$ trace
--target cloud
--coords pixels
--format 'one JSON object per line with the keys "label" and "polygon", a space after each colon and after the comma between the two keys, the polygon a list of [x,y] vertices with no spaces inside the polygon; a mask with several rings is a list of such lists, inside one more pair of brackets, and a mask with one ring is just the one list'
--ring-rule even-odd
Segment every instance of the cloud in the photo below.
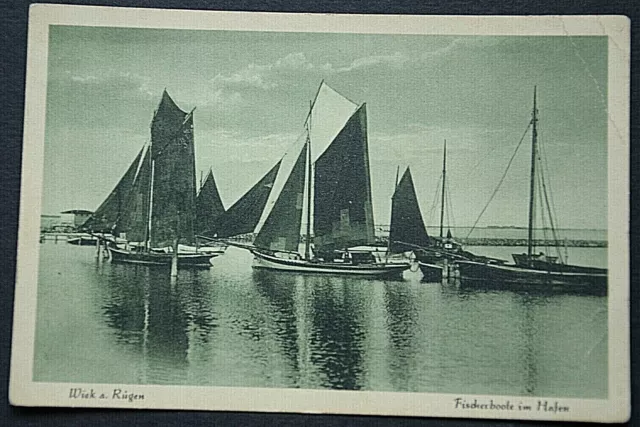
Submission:
{"label": "cloud", "polygon": [[211,81],[214,87],[233,88],[256,88],[264,90],[273,89],[279,85],[273,79],[277,73],[285,71],[301,71],[312,70],[316,68],[306,57],[303,53],[293,53],[281,58],[277,59],[274,63],[261,65],[252,63],[241,69],[233,73],[227,75],[217,74]]}
{"label": "cloud", "polygon": [[61,75],[55,76],[51,79],[54,85],[64,86],[65,88],[79,93],[83,91],[108,91],[116,96],[124,91],[129,94],[133,92],[138,92],[142,94],[146,97],[155,97],[159,99],[160,93],[153,93],[150,87],[150,79],[139,74],[126,72],[114,73],[108,73],[99,77],[92,74],[85,75],[73,74],[69,71],[67,71]]}
{"label": "cloud", "polygon": [[268,64],[261,64],[251,63],[236,71],[226,74],[218,74],[210,81],[215,89],[256,89],[267,91],[279,87],[285,78],[289,78],[292,72],[309,73],[316,73],[323,77],[376,67],[393,67],[398,68],[411,64],[427,61],[450,54],[458,50],[476,49],[494,45],[498,41],[492,40],[487,41],[461,37],[454,39],[448,44],[434,50],[425,52],[421,55],[412,56],[399,52],[383,55],[376,55],[364,56],[353,59],[348,65],[340,66],[330,62],[319,64],[312,62],[303,52],[291,53]]}
{"label": "cloud", "polygon": [[265,82],[265,72],[268,68],[250,63],[246,68],[240,70],[230,75],[217,74],[211,81],[214,87],[252,87],[265,90],[271,89],[277,86],[275,83],[269,83]]}
{"label": "cloud", "polygon": [[217,130],[202,133],[199,138],[199,141],[208,141],[205,156],[212,155],[210,161],[215,163],[214,155],[218,156],[224,152],[224,162],[231,162],[244,163],[264,160],[264,158],[277,160],[285,153],[301,135],[292,132],[272,133],[264,135],[252,135],[245,132],[225,129],[215,129]]}
{"label": "cloud", "polygon": [[241,89],[252,88],[264,90],[269,90],[280,86],[283,74],[287,75],[292,72],[315,73],[325,76],[335,74],[346,73],[356,70],[378,66],[386,66],[399,67],[411,61],[411,58],[399,52],[389,55],[379,55],[367,56],[354,59],[348,66],[338,67],[331,63],[327,63],[320,65],[314,63],[308,59],[303,52],[289,54],[269,64],[258,64],[252,63],[232,73],[226,74],[217,74],[211,81],[214,87],[221,88],[230,88]]}
{"label": "cloud", "polygon": [[106,73],[102,74],[90,73],[74,73],[67,71],[50,76],[48,84],[47,107],[47,128],[68,127],[92,129],[97,128],[103,129],[115,127],[126,129],[142,129],[147,128],[155,107],[160,99],[161,89],[153,90],[148,79],[140,75],[128,73]]}
{"label": "cloud", "polygon": [[349,66],[334,68],[332,64],[328,63],[322,67],[323,71],[330,73],[344,73],[359,69],[382,65],[387,65],[397,67],[404,65],[412,59],[398,51],[392,55],[376,55],[358,58],[352,61],[352,62]]}

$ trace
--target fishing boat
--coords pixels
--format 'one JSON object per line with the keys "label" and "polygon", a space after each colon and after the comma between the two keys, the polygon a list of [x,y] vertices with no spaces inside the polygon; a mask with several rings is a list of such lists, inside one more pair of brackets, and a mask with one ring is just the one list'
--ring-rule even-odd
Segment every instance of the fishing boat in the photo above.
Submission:
{"label": "fishing boat", "polygon": [[239,238],[239,236],[245,236],[254,232],[259,222],[266,205],[280,167],[281,161],[278,161],[266,174],[233,204],[230,208],[219,215],[206,226],[206,231],[201,232],[205,237],[221,239],[226,238]]}
{"label": "fishing boat", "polygon": [[[212,169],[210,169],[203,182],[201,178],[200,188],[197,194],[195,203],[196,209],[195,227],[196,239],[204,241],[203,245],[199,246],[198,251],[206,253],[214,253],[223,254],[228,246],[218,239],[210,239],[203,236],[203,234],[213,227],[217,218],[225,212],[224,206],[221,199],[215,180]],[[184,247],[184,250],[189,251],[195,250],[195,248],[190,248]]]}
{"label": "fishing boat", "polygon": [[98,238],[87,233],[80,233],[68,236],[67,243],[78,246],[95,246],[98,240]]}
{"label": "fishing boat", "polygon": [[388,246],[389,252],[393,254],[411,252],[415,254],[419,267],[422,272],[424,281],[441,281],[443,274],[443,265],[435,259],[435,254],[429,258],[430,251],[435,244],[428,234],[421,213],[410,169],[408,166],[395,188],[392,198],[391,217]]}
{"label": "fishing boat", "polygon": [[201,250],[195,234],[196,218],[195,165],[193,128],[193,110],[187,113],[179,108],[165,90],[151,124],[151,137],[149,143],[144,145],[122,178],[107,198],[82,227],[94,233],[108,231],[113,235],[127,240],[124,244],[115,240],[107,241],[107,246],[112,262],[172,266],[172,276],[176,267],[210,267],[212,258],[221,252]]}
{"label": "fishing boat", "polygon": [[462,246],[453,239],[450,229],[444,237],[444,219],[446,168],[446,142],[445,140],[442,182],[442,198],[440,216],[440,238],[429,236],[421,213],[410,169],[408,166],[396,186],[392,199],[392,211],[389,235],[389,249],[390,253],[412,252],[423,275],[423,280],[429,282],[440,282],[444,278],[448,278],[451,272],[454,261],[462,259],[477,259],[476,255],[463,250]]}
{"label": "fishing boat", "polygon": [[[321,90],[332,90],[322,81],[305,122],[306,137],[294,153],[295,160],[281,190],[249,250],[255,255],[253,267],[302,273],[322,273],[361,276],[390,276],[399,275],[409,267],[409,263],[389,263],[378,258],[368,247],[376,245],[372,207],[367,135],[366,104],[356,106],[355,110],[323,152],[313,162],[310,123],[316,101]],[[300,253],[301,234],[304,234],[304,250]],[[304,207],[305,227],[301,233]]]}
{"label": "fishing boat", "polygon": [[534,237],[534,218],[536,203],[536,186],[538,186],[541,198],[545,205],[556,244],[556,248],[559,248],[555,227],[547,193],[547,189],[542,172],[537,165],[539,156],[537,134],[538,113],[536,95],[536,90],[534,87],[532,119],[529,124],[532,133],[531,144],[531,157],[527,252],[513,255],[514,264],[473,260],[462,260],[457,262],[461,282],[477,286],[494,285],[530,289],[536,287],[547,289],[574,290],[592,293],[602,293],[606,294],[608,270],[604,268],[572,265],[565,263],[559,250],[557,256],[549,256],[542,252],[536,253]]}

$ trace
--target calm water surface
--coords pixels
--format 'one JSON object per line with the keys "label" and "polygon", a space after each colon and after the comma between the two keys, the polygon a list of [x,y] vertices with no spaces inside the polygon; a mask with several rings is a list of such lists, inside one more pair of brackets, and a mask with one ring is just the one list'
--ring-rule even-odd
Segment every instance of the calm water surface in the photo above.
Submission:
{"label": "calm water surface", "polygon": [[[128,265],[96,264],[94,248],[49,243],[41,244],[34,379],[38,381],[137,384],[166,384],[438,392],[601,398],[607,397],[607,297],[461,290],[454,286],[420,282],[418,275],[407,273],[404,280],[388,281],[254,271],[249,252],[230,247],[210,271],[180,271],[177,283],[170,285],[168,270]],[[593,249],[582,257],[595,258],[606,264],[606,250]]]}

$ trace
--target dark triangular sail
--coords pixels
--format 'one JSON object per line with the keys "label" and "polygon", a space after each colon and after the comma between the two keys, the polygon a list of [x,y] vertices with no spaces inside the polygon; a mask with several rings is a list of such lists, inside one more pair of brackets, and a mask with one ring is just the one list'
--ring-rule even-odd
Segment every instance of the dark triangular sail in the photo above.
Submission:
{"label": "dark triangular sail", "polygon": [[315,161],[314,186],[314,239],[315,247],[320,250],[342,249],[351,246],[375,243],[374,226],[371,197],[371,190],[367,138],[366,107],[364,103],[351,117],[323,154]]}
{"label": "dark triangular sail", "polygon": [[254,247],[275,251],[282,251],[297,252],[300,241],[300,233],[304,195],[306,171],[306,162],[308,146],[305,144],[295,163],[287,180],[282,188],[280,194],[259,233],[254,241]]}
{"label": "dark triangular sail", "polygon": [[113,233],[117,236],[122,235],[128,240],[134,242],[146,242],[148,234],[149,222],[149,203],[151,192],[151,155],[150,150],[147,150],[142,159],[132,187],[127,199],[126,206],[119,218]]}
{"label": "dark triangular sail", "polygon": [[246,193],[226,211],[215,220],[212,228],[202,234],[212,237],[229,237],[253,232],[259,221],[268,199],[281,163],[280,160],[275,166]]}
{"label": "dark triangular sail", "polygon": [[196,181],[193,128],[193,115],[180,110],[165,91],[161,102],[152,123],[151,130],[152,139],[151,147],[153,166],[153,193],[152,204],[150,246],[155,247],[169,246],[177,238],[180,242],[193,243],[195,239],[194,229]]}
{"label": "dark triangular sail", "polygon": [[430,240],[426,230],[419,206],[410,170],[408,166],[395,190],[392,200],[391,220],[389,237],[390,243],[389,247],[391,252],[395,253],[413,249],[417,246],[420,247],[426,247],[430,245]]}
{"label": "dark triangular sail", "polygon": [[126,205],[138,170],[140,165],[140,161],[145,147],[143,147],[116,186],[109,195],[87,221],[83,224],[82,228],[88,231],[96,232],[109,233],[113,231],[113,229],[119,218],[125,211]]}
{"label": "dark triangular sail", "polygon": [[210,170],[196,198],[196,233],[201,234],[214,227],[216,218],[222,214],[225,210],[218,191],[212,171]]}

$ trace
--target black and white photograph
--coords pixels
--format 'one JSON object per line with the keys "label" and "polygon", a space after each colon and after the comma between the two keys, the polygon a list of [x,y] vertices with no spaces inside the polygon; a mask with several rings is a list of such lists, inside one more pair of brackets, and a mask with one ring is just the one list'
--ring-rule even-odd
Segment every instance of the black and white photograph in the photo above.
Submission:
{"label": "black and white photograph", "polygon": [[31,8],[10,398],[14,405],[259,411],[621,422],[629,417],[629,275],[628,271],[629,23],[625,17],[491,17],[277,14],[40,5]]}

